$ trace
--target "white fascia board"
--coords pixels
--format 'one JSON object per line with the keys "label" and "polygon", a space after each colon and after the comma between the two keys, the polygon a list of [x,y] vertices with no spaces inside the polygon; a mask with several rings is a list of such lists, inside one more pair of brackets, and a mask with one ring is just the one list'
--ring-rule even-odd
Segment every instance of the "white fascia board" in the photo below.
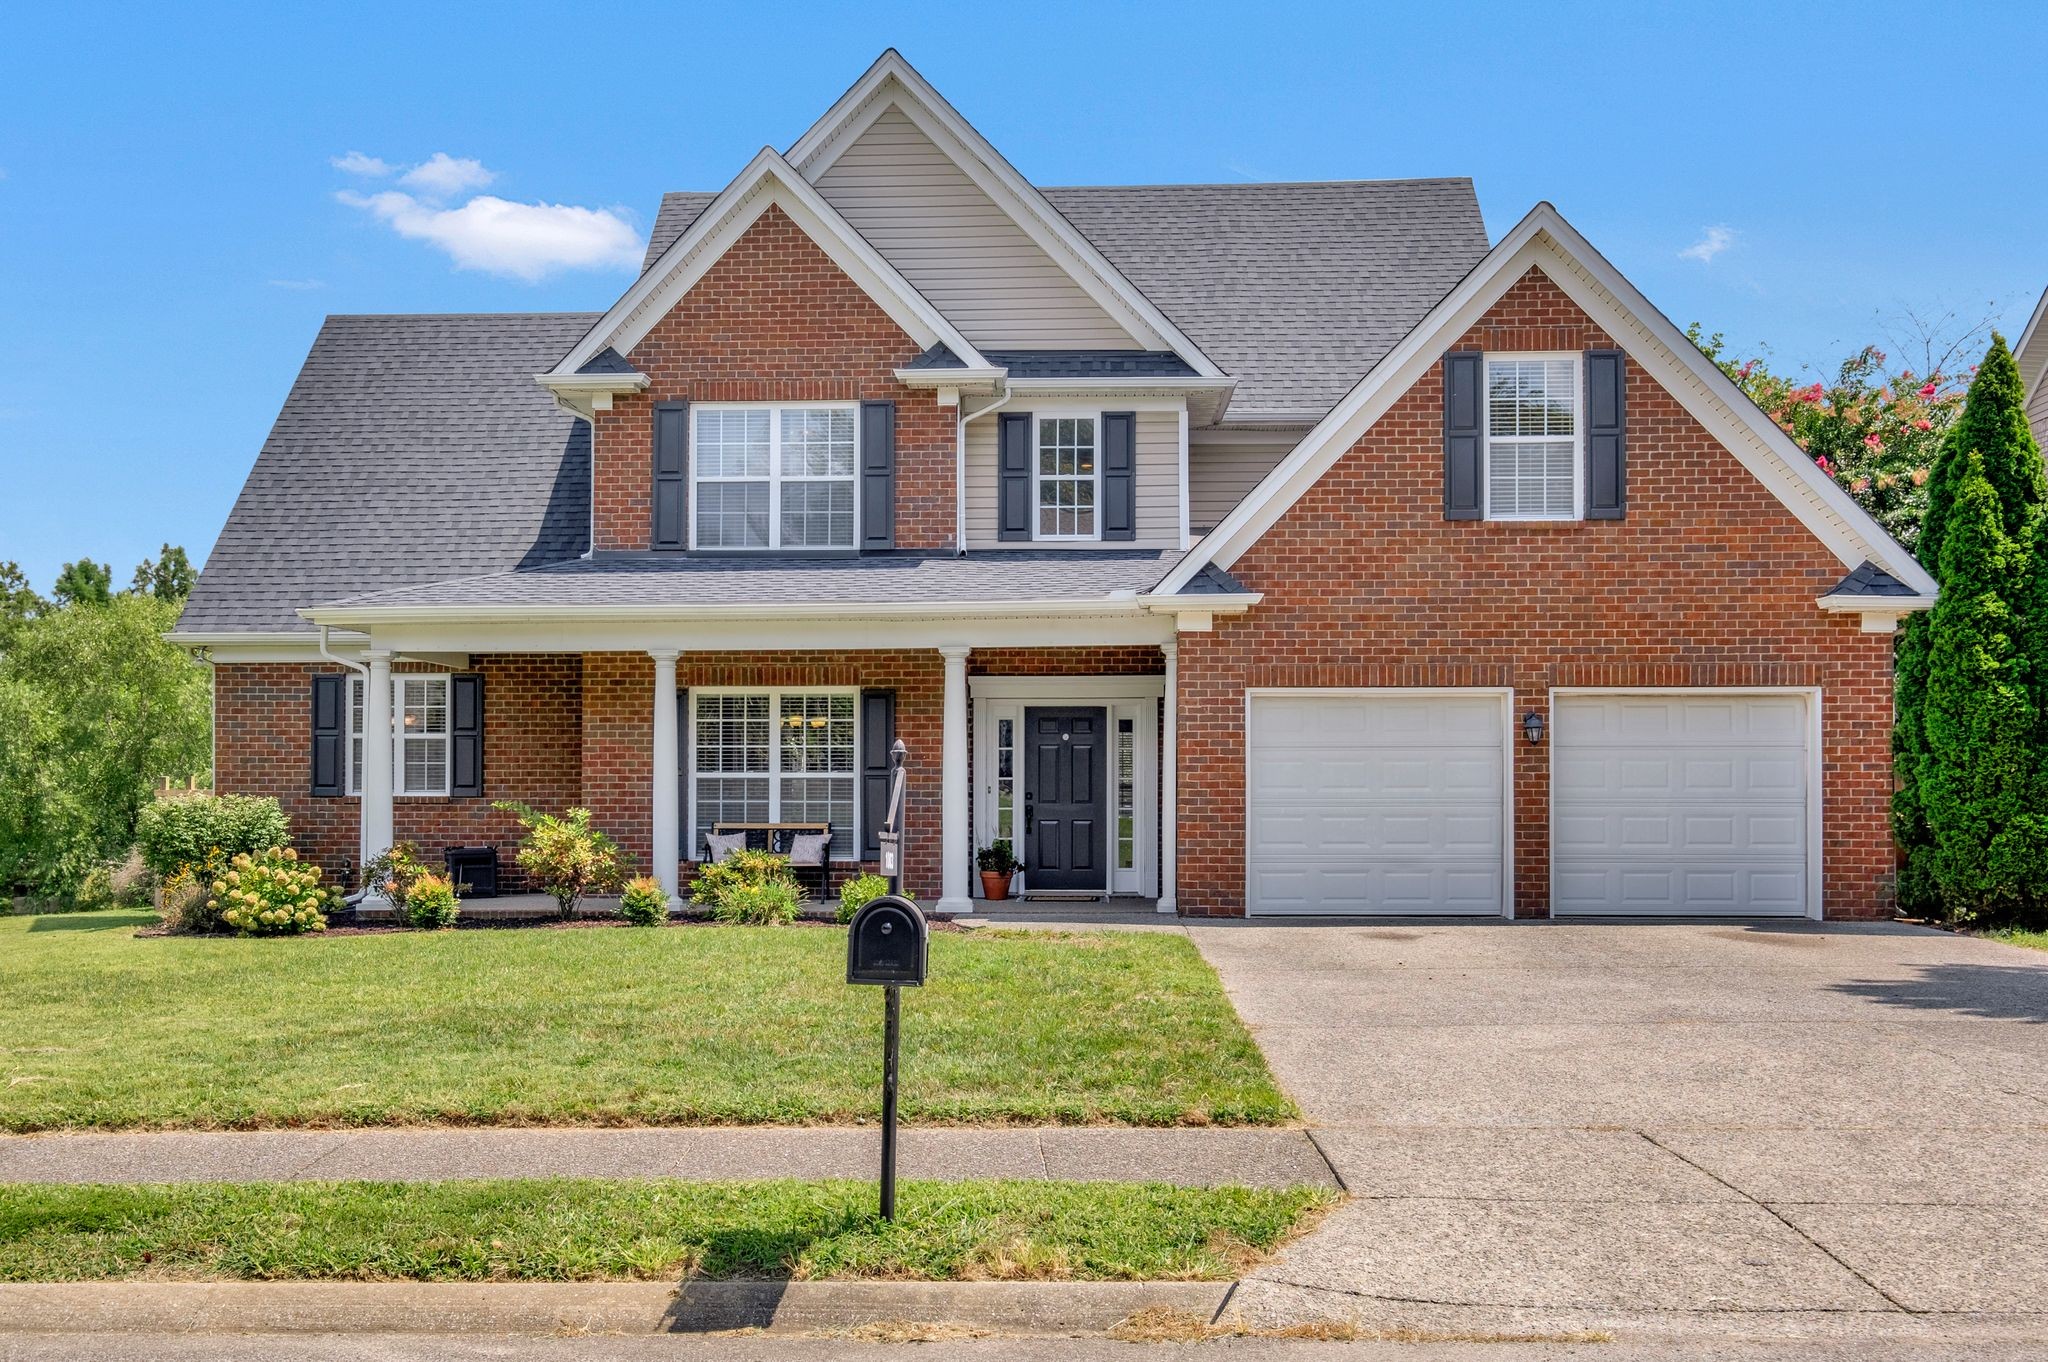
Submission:
{"label": "white fascia board", "polygon": [[[570,621],[596,619],[666,623],[712,620],[897,619],[1055,617],[1139,617],[1146,613],[1136,593],[1092,598],[909,602],[811,602],[688,604],[662,606],[582,604],[451,606],[365,605],[309,608],[298,612],[310,621],[339,628],[371,629],[381,625],[434,622]],[[1231,600],[1221,596],[1203,600]]]}
{"label": "white fascia board", "polygon": [[637,372],[629,373],[612,373],[570,374],[548,373],[536,376],[536,382],[558,392],[614,392],[644,390],[652,384],[649,376]]}
{"label": "white fascia board", "polygon": [[1242,614],[1262,602],[1265,596],[1257,591],[1224,594],[1171,594],[1151,593],[1140,595],[1137,599],[1153,612],[1167,614]]}
{"label": "white fascia board", "polygon": [[1777,426],[1571,227],[1550,203],[1540,203],[1316,425],[1302,441],[1160,584],[1161,592],[1179,591],[1206,563],[1231,566],[1439,359],[1442,348],[1474,325],[1531,267],[1537,267],[1610,334],[1649,377],[1658,382],[1850,569],[1869,559],[1921,594],[1934,595],[1934,580]]}
{"label": "white fascia board", "polygon": [[991,391],[1006,378],[1007,370],[996,366],[983,366],[976,368],[900,368],[893,371],[896,380],[906,386],[916,388],[953,388]]}
{"label": "white fascia board", "polygon": [[1907,614],[1931,610],[1937,601],[1931,596],[1859,595],[1836,593],[1818,597],[1815,602],[1821,610],[1835,612],[1865,612]]}
{"label": "white fascia board", "polygon": [[814,182],[891,102],[927,135],[1047,253],[1070,264],[1067,273],[1095,301],[1148,345],[1177,352],[1206,377],[1223,377],[1223,371],[1112,264],[929,83],[892,47],[788,150],[787,160]]}
{"label": "white fascia board", "polygon": [[774,149],[765,147],[558,364],[550,376],[570,376],[608,345],[626,355],[771,205],[779,207],[922,348],[942,342],[969,366],[988,367],[978,351]]}

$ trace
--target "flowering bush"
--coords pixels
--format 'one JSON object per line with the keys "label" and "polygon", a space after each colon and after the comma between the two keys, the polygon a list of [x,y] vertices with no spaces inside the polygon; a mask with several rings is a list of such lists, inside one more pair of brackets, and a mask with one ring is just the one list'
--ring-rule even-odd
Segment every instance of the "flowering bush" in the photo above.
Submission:
{"label": "flowering bush", "polygon": [[323,910],[339,901],[338,891],[320,886],[321,868],[301,862],[293,848],[272,847],[253,857],[245,852],[233,856],[223,874],[212,882],[207,908],[217,913],[221,923],[244,935],[281,935],[324,930],[328,922]]}
{"label": "flowering bush", "polygon": [[738,925],[784,925],[796,919],[800,909],[800,892],[795,884],[784,878],[763,881],[734,883],[722,889],[711,906],[711,916],[719,922]]}
{"label": "flowering bush", "polygon": [[396,915],[404,919],[410,895],[418,881],[431,873],[430,868],[420,857],[420,848],[413,841],[400,841],[364,864],[364,888],[381,891],[391,904]]}
{"label": "flowering bush", "polygon": [[1866,347],[1841,365],[1832,383],[1801,383],[1771,372],[1759,356],[1738,363],[1726,355],[1723,336],[1703,337],[1697,323],[1686,334],[1827,473],[1909,550],[1915,548],[1927,502],[1926,485],[1944,435],[1960,414],[1968,374],[1949,374],[1938,367],[1923,376],[1908,368],[1887,370],[1888,356],[1876,346]]}
{"label": "flowering bush", "polygon": [[627,921],[636,925],[655,926],[665,923],[668,917],[668,899],[658,880],[650,876],[642,876],[629,881],[624,888],[621,899],[621,914]]}
{"label": "flowering bush", "polygon": [[728,889],[738,886],[753,886],[773,882],[783,882],[795,887],[787,856],[761,850],[740,849],[720,861],[702,864],[690,887],[692,901],[700,905],[715,906]]}
{"label": "flowering bush", "polygon": [[223,876],[227,868],[227,855],[215,848],[200,863],[180,865],[159,885],[159,905],[165,926],[175,933],[208,933],[223,930],[219,909],[210,889],[212,883]]}
{"label": "flowering bush", "polygon": [[573,917],[577,903],[584,894],[604,891],[617,886],[620,877],[619,848],[605,833],[591,826],[591,810],[571,807],[563,816],[544,814],[516,801],[495,802],[494,807],[516,816],[527,832],[515,859],[530,878],[556,899],[562,918]]}
{"label": "flowering bush", "polygon": [[446,877],[430,873],[422,873],[413,880],[402,907],[403,919],[411,926],[418,929],[443,929],[453,927],[459,917],[460,905],[454,886]]}
{"label": "flowering bush", "polygon": [[841,923],[850,922],[859,909],[872,900],[889,892],[889,882],[884,876],[872,873],[864,873],[845,882],[840,890],[840,905],[836,916]]}

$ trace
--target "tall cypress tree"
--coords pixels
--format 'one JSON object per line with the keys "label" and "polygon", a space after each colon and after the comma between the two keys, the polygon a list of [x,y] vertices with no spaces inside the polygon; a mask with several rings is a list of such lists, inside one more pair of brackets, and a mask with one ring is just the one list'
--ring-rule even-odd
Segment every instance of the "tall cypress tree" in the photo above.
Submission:
{"label": "tall cypress tree", "polygon": [[2000,501],[1979,452],[1965,454],[1962,475],[1955,483],[1941,550],[1941,596],[1932,614],[1924,710],[1926,750],[1919,773],[1920,792],[1933,842],[1932,877],[1949,917],[1987,922],[2016,916],[2040,900],[2043,873],[2048,873],[2048,810],[2043,810],[2039,720],[2019,617],[2011,603],[2023,587],[2033,545],[2016,543],[2004,533]]}
{"label": "tall cypress tree", "polygon": [[[1946,436],[1930,474],[1927,505],[1916,554],[1948,593],[1944,548],[1957,492],[1973,452],[1981,456],[1983,476],[1992,490],[1998,528],[2012,546],[2011,573],[2000,590],[2000,600],[2017,613],[2021,625],[2014,640],[2036,709],[2048,716],[2048,623],[2040,613],[2048,604],[2048,582],[2034,583],[2048,562],[2035,562],[2044,502],[2048,502],[2048,475],[2026,419],[2024,383],[2004,338],[1994,333],[1992,345],[1971,382],[1961,414]],[[1932,752],[1926,710],[1936,623],[1929,615],[1908,617],[1895,652],[1895,722],[1893,750],[1899,785],[1893,801],[1894,834],[1908,856],[1898,889],[1901,906],[1917,912],[1936,911],[1941,894],[1936,872],[1935,839],[1922,779]],[[2048,745],[2048,732],[2037,745]]]}

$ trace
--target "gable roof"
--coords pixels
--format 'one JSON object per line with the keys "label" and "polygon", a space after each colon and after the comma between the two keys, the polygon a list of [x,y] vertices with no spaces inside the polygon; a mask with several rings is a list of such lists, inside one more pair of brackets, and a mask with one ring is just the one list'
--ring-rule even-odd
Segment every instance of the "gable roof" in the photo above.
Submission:
{"label": "gable roof", "polygon": [[1926,571],[1826,474],[1548,203],[1540,203],[1356,385],[1278,465],[1160,582],[1158,592],[1179,592],[1208,564],[1231,567],[1439,358],[1444,347],[1468,330],[1531,267],[1539,268],[1705,427],[1847,567],[1854,569],[1868,561],[1931,602],[1938,588]]}
{"label": "gable roof", "polygon": [[1080,233],[895,49],[890,48],[790,147],[787,160],[815,183],[855,139],[891,108],[898,109],[1012,219],[1013,223],[1059,264],[1081,289],[1146,347],[1177,351],[1202,377],[1223,378],[1225,372]]}
{"label": "gable roof", "polygon": [[2041,394],[2048,371],[2048,290],[2044,290],[2022,331],[2013,351],[2021,373],[2027,405],[2031,409]]}
{"label": "gable roof", "polygon": [[595,313],[328,317],[325,321],[185,606],[173,637],[228,633],[311,633],[299,608],[338,596],[573,559],[587,550],[589,526],[589,426],[564,414],[532,379],[591,326]]}
{"label": "gable roof", "polygon": [[654,263],[541,380],[574,376],[607,348],[626,355],[770,206],[779,207],[922,348],[942,343],[973,366],[981,363],[976,349],[779,154],[765,146],[741,173],[674,238]]}

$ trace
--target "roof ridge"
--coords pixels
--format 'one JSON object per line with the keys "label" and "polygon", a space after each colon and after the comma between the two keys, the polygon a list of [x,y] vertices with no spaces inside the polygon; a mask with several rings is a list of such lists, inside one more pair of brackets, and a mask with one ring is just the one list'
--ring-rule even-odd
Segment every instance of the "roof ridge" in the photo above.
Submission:
{"label": "roof ridge", "polygon": [[509,320],[522,319],[549,320],[602,315],[592,309],[548,312],[527,311],[489,312],[397,312],[331,313],[324,317],[328,321],[451,320]]}
{"label": "roof ridge", "polygon": [[1043,185],[1037,186],[1041,191],[1071,189],[1191,189],[1330,188],[1369,185],[1473,184],[1473,177],[1461,176],[1387,177],[1317,180],[1129,183]]}

